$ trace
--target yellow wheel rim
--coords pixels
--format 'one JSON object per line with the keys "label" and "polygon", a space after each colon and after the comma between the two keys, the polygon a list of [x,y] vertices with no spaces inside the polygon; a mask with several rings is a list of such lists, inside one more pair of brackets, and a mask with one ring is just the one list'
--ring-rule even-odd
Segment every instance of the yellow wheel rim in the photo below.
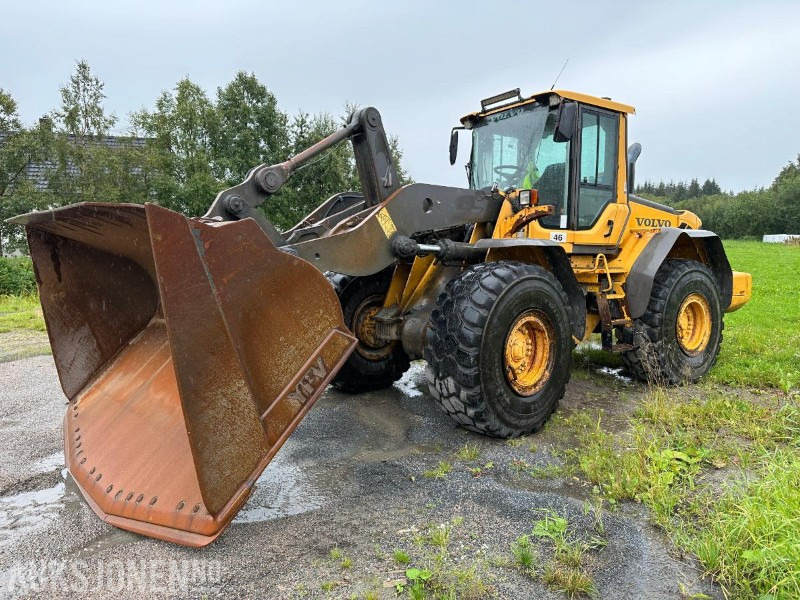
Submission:
{"label": "yellow wheel rim", "polygon": [[710,306],[706,298],[699,294],[693,292],[683,300],[678,312],[676,327],[677,340],[683,350],[689,354],[698,354],[705,350],[711,336],[712,322]]}
{"label": "yellow wheel rim", "polygon": [[375,317],[382,307],[383,300],[382,296],[370,296],[363,301],[356,310],[353,319],[352,329],[359,341],[356,351],[369,360],[381,360],[390,354],[392,350],[392,344],[377,337]]}
{"label": "yellow wheel rim", "polygon": [[548,319],[538,311],[530,310],[519,316],[511,327],[506,339],[504,355],[504,365],[507,379],[512,388],[520,395],[527,396],[534,394],[543,386],[551,370],[551,343],[554,338],[553,330]]}

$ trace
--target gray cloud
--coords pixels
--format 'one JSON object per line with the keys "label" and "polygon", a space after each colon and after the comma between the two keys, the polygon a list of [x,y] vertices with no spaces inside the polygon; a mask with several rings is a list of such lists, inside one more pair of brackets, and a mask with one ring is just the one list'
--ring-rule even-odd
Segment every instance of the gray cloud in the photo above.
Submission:
{"label": "gray cloud", "polygon": [[241,69],[252,71],[275,93],[283,110],[340,113],[346,100],[378,106],[390,131],[399,134],[408,169],[417,181],[464,185],[463,168],[447,164],[448,129],[465,113],[477,109],[480,99],[519,86],[527,94],[548,88],[567,57],[571,60],[558,86],[610,97],[636,106],[629,139],[644,144],[638,171],[639,178],[681,179],[715,177],[724,188],[736,190],[769,184],[780,168],[800,151],[800,112],[794,106],[800,91],[796,60],[800,53],[800,3],[674,2],[667,3],[527,2],[315,2],[273,3],[239,0],[224,3],[144,0],[134,4],[85,0],[71,3],[48,1],[7,4],[0,25],[0,84],[18,100],[23,118],[30,123],[59,104],[58,86],[67,80],[76,60],[84,58],[107,84],[108,108],[124,121],[128,112],[153,103],[158,93],[187,75],[212,93]]}

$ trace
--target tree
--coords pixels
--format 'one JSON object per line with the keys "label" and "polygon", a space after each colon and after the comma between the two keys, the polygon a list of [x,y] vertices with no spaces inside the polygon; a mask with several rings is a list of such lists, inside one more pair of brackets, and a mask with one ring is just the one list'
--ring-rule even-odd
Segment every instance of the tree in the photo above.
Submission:
{"label": "tree", "polygon": [[702,195],[707,196],[718,194],[722,193],[721,189],[714,179],[706,179],[702,186]]}
{"label": "tree", "polygon": [[150,171],[142,144],[128,137],[109,135],[110,129],[116,122],[116,117],[107,114],[104,107],[104,83],[94,75],[86,61],[79,61],[67,84],[61,87],[61,107],[51,113],[56,130],[52,160],[55,165],[47,175],[47,193],[54,205],[88,201],[119,202],[145,202],[149,196],[147,180]]}
{"label": "tree", "polygon": [[150,137],[148,145],[150,151],[149,166],[155,171],[151,180],[155,200],[158,204],[191,216],[198,216],[205,212],[218,192],[226,184],[214,175],[212,133],[219,129],[215,108],[201,87],[184,77],[176,86],[173,92],[164,91],[158,98],[153,112],[142,110],[132,114],[131,119],[135,131]]}
{"label": "tree", "polygon": [[60,110],[53,111],[54,120],[59,124],[64,132],[74,137],[78,143],[82,144],[89,138],[100,138],[106,136],[116,122],[116,116],[106,114],[102,104],[106,97],[104,90],[104,83],[97,77],[93,75],[89,66],[85,60],[77,61],[75,73],[71,75],[68,83],[60,88],[61,102]]}
{"label": "tree", "polygon": [[9,93],[0,88],[0,255],[25,247],[24,231],[22,227],[5,223],[5,219],[21,214],[46,207],[47,199],[37,188],[38,181],[31,181],[28,171],[31,164],[43,162],[52,149],[52,133],[46,121],[36,128],[26,129],[21,122],[17,110],[17,103]]}
{"label": "tree", "polygon": [[[337,193],[354,189],[357,182],[351,146],[343,142],[297,169],[281,190],[262,205],[265,213],[279,228],[287,229],[293,226],[326,199]],[[329,113],[321,113],[313,116],[301,111],[292,120],[288,127],[289,139],[288,155],[295,155],[313,145],[337,130],[340,125]]]}
{"label": "tree", "polygon": [[796,178],[799,173],[800,175],[800,154],[798,154],[795,162],[789,162],[780,172],[773,182],[772,189],[777,189],[781,182]]}
{"label": "tree", "polygon": [[687,196],[690,198],[695,198],[701,196],[702,192],[701,188],[697,179],[693,178],[690,183],[687,190]]}
{"label": "tree", "polygon": [[215,132],[211,132],[211,144],[216,176],[231,185],[242,181],[252,167],[260,163],[273,164],[284,160],[288,143],[287,116],[278,109],[275,97],[253,74],[240,71],[230,83],[217,89]]}

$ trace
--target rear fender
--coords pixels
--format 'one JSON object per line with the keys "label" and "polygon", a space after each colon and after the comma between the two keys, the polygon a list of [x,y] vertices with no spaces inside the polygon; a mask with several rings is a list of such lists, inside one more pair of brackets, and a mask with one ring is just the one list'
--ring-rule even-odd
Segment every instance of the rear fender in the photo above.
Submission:
{"label": "rear fender", "polygon": [[695,260],[708,266],[713,274],[720,292],[722,305],[725,309],[731,304],[733,283],[732,270],[720,238],[711,231],[671,228],[663,228],[659,233],[655,234],[633,264],[624,286],[632,319],[639,318],[644,314],[648,306],[655,276],[662,263],[669,258],[683,258]]}

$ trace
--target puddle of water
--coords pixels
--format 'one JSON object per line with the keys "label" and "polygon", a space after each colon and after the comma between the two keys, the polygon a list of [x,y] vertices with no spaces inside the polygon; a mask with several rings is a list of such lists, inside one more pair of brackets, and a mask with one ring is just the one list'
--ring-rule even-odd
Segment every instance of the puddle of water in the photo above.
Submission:
{"label": "puddle of water", "polygon": [[412,398],[421,397],[424,393],[417,387],[418,379],[423,378],[426,365],[424,361],[414,361],[408,371],[398,381],[394,383],[394,387],[398,388],[405,396]]}
{"label": "puddle of water", "polygon": [[280,517],[299,514],[320,508],[324,502],[324,497],[316,491],[300,468],[287,462],[279,453],[258,479],[253,493],[239,514],[234,519],[233,523],[248,523],[272,520]]}
{"label": "puddle of water", "polygon": [[584,350],[602,350],[602,344],[597,340],[590,339],[590,340],[583,342],[578,345],[576,349],[579,351]]}
{"label": "puddle of water", "polygon": [[35,532],[43,528],[57,518],[59,510],[63,507],[63,500],[65,488],[65,482],[60,482],[53,487],[42,490],[26,492],[9,496],[0,497],[0,546],[6,545],[21,537]]}
{"label": "puddle of water", "polygon": [[63,452],[58,452],[43,458],[34,463],[31,467],[32,474],[36,474],[47,473],[54,470],[64,468],[64,456]]}
{"label": "puddle of water", "polygon": [[597,372],[610,376],[623,383],[628,384],[632,384],[633,382],[632,378],[622,374],[623,371],[623,367],[618,367],[614,368],[605,366],[603,367],[598,367]]}

